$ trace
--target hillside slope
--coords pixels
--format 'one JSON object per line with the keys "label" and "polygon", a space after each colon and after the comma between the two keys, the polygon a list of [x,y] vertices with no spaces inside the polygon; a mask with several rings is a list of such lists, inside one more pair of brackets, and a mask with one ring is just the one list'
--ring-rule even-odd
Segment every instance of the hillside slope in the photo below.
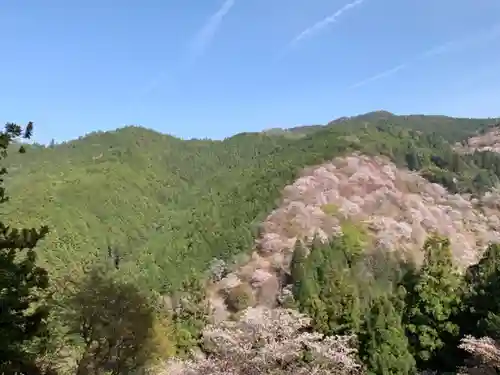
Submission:
{"label": "hillside slope", "polygon": [[384,155],[401,167],[419,170],[429,181],[442,183],[453,192],[480,194],[494,186],[499,180],[497,172],[490,170],[473,156],[456,154],[447,142],[435,134],[428,133],[429,128],[455,142],[464,134],[471,135],[484,125],[486,120],[447,119],[441,128],[435,124],[435,118],[369,115],[365,118],[345,119],[333,126],[318,128],[300,137],[288,137],[244,132],[223,141],[196,140],[184,141],[137,127],[129,127],[113,132],[97,133],[51,148],[31,147],[25,155],[12,157],[7,161],[11,171],[7,186],[13,197],[1,212],[19,225],[46,223],[54,229],[41,250],[42,259],[56,275],[71,271],[71,264],[78,266],[83,260],[96,253],[106,256],[109,246],[119,254],[121,269],[154,290],[165,291],[178,286],[191,270],[197,273],[205,269],[212,258],[230,259],[234,256],[252,250],[259,229],[258,225],[276,206],[283,187],[292,183],[305,166],[322,164],[336,157],[358,151],[368,156]]}
{"label": "hillside slope", "polygon": [[[223,249],[215,244],[218,234],[212,225],[225,225],[217,210],[222,195],[228,191],[242,170],[255,161],[255,153],[265,154],[274,149],[276,140],[255,135],[244,139],[255,139],[253,148],[245,147],[237,138],[224,142],[202,141],[184,141],[140,128],[130,127],[113,132],[98,133],[52,148],[32,148],[24,155],[11,157],[8,188],[12,193],[12,199],[2,212],[16,223],[29,225],[42,222],[54,229],[40,254],[52,269],[64,271],[72,264],[77,265],[91,253],[107,254],[109,245],[117,249],[122,259],[121,266],[134,274],[138,264],[145,281],[155,280],[151,287],[163,289],[180,280],[175,280],[177,267],[182,263],[186,267],[179,273],[185,275],[191,266],[196,268],[224,251],[211,253],[193,244],[198,240],[203,242],[204,228],[211,233],[211,246]],[[199,237],[192,235],[195,230]]]}
{"label": "hillside slope", "polygon": [[263,223],[250,260],[215,285],[216,294],[212,295],[213,304],[220,307],[223,300],[234,288],[248,285],[244,289],[253,293],[251,300],[261,304],[273,306],[287,282],[283,276],[290,273],[290,265],[297,240],[310,245],[315,237],[324,242],[343,233],[354,234],[363,242],[365,251],[386,253],[397,252],[399,258],[421,263],[423,255],[422,248],[429,235],[436,233],[450,239],[452,252],[457,265],[462,269],[476,262],[489,243],[500,243],[500,208],[498,204],[500,193],[497,189],[474,198],[467,194],[452,194],[440,185],[428,181],[417,173],[399,168],[385,157],[372,157],[356,153],[313,167],[307,168],[294,183],[285,187],[281,202],[277,208],[271,212]]}

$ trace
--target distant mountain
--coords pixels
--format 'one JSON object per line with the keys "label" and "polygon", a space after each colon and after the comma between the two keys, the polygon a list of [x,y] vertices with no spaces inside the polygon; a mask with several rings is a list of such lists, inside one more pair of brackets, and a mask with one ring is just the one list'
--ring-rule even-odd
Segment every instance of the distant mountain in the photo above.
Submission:
{"label": "distant mountain", "polygon": [[330,126],[347,125],[357,129],[369,125],[383,125],[389,123],[393,125],[427,132],[434,132],[451,142],[461,140],[473,135],[485,128],[498,122],[498,118],[484,118],[480,119],[468,118],[457,118],[440,115],[396,115],[388,111],[380,110],[349,117],[341,117],[331,121],[324,125],[303,125],[290,128],[274,128],[262,132],[269,135],[281,135],[296,138],[318,131]]}
{"label": "distant mountain", "polygon": [[290,128],[274,128],[268,129],[263,131],[264,134],[276,136],[283,136],[291,138],[299,138],[313,132],[323,129],[325,125],[306,125]]}

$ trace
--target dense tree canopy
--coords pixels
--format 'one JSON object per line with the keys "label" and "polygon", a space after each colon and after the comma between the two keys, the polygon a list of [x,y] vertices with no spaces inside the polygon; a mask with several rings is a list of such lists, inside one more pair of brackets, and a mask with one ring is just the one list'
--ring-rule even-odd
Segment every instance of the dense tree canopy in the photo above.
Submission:
{"label": "dense tree canopy", "polygon": [[[119,253],[122,271],[127,272],[147,287],[162,291],[178,288],[191,269],[202,271],[215,256],[230,262],[232,256],[250,250],[256,230],[256,225],[274,206],[283,186],[291,182],[302,168],[356,150],[373,155],[382,154],[388,156],[399,165],[421,170],[429,180],[442,183],[453,191],[470,192],[482,191],[499,181],[497,172],[487,168],[492,163],[500,167],[500,158],[491,153],[485,158],[479,155],[461,156],[453,152],[441,136],[447,134],[453,142],[457,136],[449,133],[454,125],[461,135],[470,135],[488,120],[464,120],[447,118],[403,117],[376,114],[365,117],[361,116],[323,127],[315,127],[313,131],[296,130],[300,137],[287,137],[264,133],[242,133],[223,141],[195,140],[185,141],[138,127],[128,127],[112,132],[98,132],[74,141],[45,147],[34,145],[24,158],[13,156],[8,159],[11,172],[7,185],[16,193],[12,200],[2,208],[2,213],[16,224],[28,220],[27,225],[34,225],[42,220],[54,228],[43,248],[43,261],[53,273],[59,274],[95,251],[107,252],[110,245]],[[431,134],[427,130],[436,131],[440,136]]]}
{"label": "dense tree canopy", "polygon": [[[11,173],[5,183],[14,195],[1,205],[3,238],[0,242],[0,293],[1,300],[0,357],[20,362],[29,357],[25,344],[42,333],[47,315],[38,292],[49,286],[47,273],[35,263],[35,245],[40,251],[40,259],[51,275],[54,294],[51,307],[64,300],[71,309],[60,323],[54,310],[48,321],[66,325],[62,336],[78,333],[84,344],[67,343],[82,351],[80,371],[131,371],[148,361],[137,345],[150,343],[161,332],[167,332],[166,352],[186,357],[194,347],[202,347],[202,329],[208,322],[204,281],[215,257],[224,267],[218,278],[227,271],[236,256],[248,252],[254,244],[258,223],[274,208],[284,186],[292,182],[303,168],[352,152],[386,156],[396,164],[419,172],[430,181],[440,183],[452,192],[479,195],[500,182],[500,157],[493,152],[457,153],[451,144],[486,128],[489,120],[454,119],[443,117],[395,116],[386,112],[377,112],[318,126],[260,133],[242,133],[222,141],[182,140],[133,126],[110,132],[98,132],[67,143],[27,146],[29,152],[21,157],[13,154],[2,160]],[[446,238],[430,237],[423,250],[426,256],[422,269],[407,269],[385,258],[377,260],[385,266],[377,269],[372,263],[378,254],[365,254],[366,237],[362,227],[347,221],[341,223],[343,234],[327,243],[317,240],[308,248],[298,240],[290,268],[294,300],[291,305],[312,317],[312,328],[326,335],[357,335],[361,358],[370,374],[408,374],[433,365],[438,357],[464,335],[489,336],[499,341],[500,313],[494,305],[498,298],[498,248],[491,246],[481,262],[462,279],[455,271]],[[82,279],[76,290],[64,290],[62,280],[79,273],[83,263],[96,260],[107,262],[107,273]],[[253,303],[252,294],[243,285],[230,291],[225,300],[236,314]],[[146,290],[149,297],[170,296],[172,305],[163,324],[158,324],[158,307],[142,294]],[[3,151],[23,130],[9,124],[0,139]],[[51,229],[15,231],[11,227],[35,227],[45,222]],[[474,316],[479,325],[467,328],[464,322]],[[36,307],[26,315],[18,314],[34,302]],[[126,350],[126,358],[115,354]]]}

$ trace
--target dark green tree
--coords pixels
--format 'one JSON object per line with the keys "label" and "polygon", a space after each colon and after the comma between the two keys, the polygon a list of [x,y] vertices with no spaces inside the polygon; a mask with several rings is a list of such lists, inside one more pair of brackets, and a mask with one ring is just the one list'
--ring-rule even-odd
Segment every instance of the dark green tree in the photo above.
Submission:
{"label": "dark green tree", "polygon": [[[43,292],[48,286],[48,274],[44,269],[37,266],[35,249],[39,241],[49,232],[47,227],[23,229],[13,228],[6,223],[0,221],[0,373],[5,374],[34,371],[32,356],[27,353],[25,345],[45,333],[45,319],[48,311],[43,303]],[[19,152],[25,153],[24,147],[14,143],[20,138],[30,139],[34,125],[30,122],[24,129],[18,125],[10,123],[6,124],[4,131],[0,132],[0,159],[6,159],[10,147],[19,147]],[[3,183],[7,170],[3,167],[0,171],[0,203],[4,204],[8,199]]]}
{"label": "dark green tree", "polygon": [[406,307],[404,317],[405,326],[413,354],[420,365],[430,361],[437,352],[442,349],[447,341],[458,334],[458,327],[451,319],[458,309],[460,302],[460,279],[453,263],[449,240],[436,235],[428,238],[424,245],[425,259],[421,269],[412,282],[406,285],[407,290]]}
{"label": "dark green tree", "polygon": [[67,300],[67,309],[63,315],[69,328],[69,333],[80,337],[83,345],[83,353],[78,362],[77,375],[81,375],[107,373],[116,375],[120,374],[131,373],[142,368],[148,361],[152,343],[152,331],[155,318],[155,310],[150,300],[132,282],[125,282],[114,277],[105,268],[95,267],[86,275],[77,289]]}
{"label": "dark green tree", "polygon": [[358,331],[361,321],[361,310],[358,286],[349,269],[343,269],[339,268],[330,268],[326,274],[327,279],[321,284],[321,290],[319,294],[319,300],[324,303],[328,320],[328,334],[335,334],[353,333]]}
{"label": "dark green tree", "polygon": [[343,236],[324,244],[318,241],[313,241],[309,256],[305,258],[306,249],[298,244],[295,249],[292,261],[291,269],[293,284],[293,293],[300,310],[308,314],[313,320],[313,325],[317,330],[327,334],[337,334],[357,331],[361,320],[361,311],[357,284],[349,267],[348,257],[351,253]]}
{"label": "dark green tree", "polygon": [[406,163],[409,169],[412,170],[417,170],[421,169],[422,165],[421,161],[419,157],[418,152],[414,149],[410,149],[408,153],[406,155]]}
{"label": "dark green tree", "polygon": [[498,330],[500,318],[500,244],[491,244],[487,249],[478,263],[469,267],[466,273],[465,279],[466,283],[466,290],[464,298],[464,310],[461,316],[460,321],[463,333],[472,335],[478,337],[489,336],[500,339],[500,330]]}
{"label": "dark green tree", "polygon": [[[357,332],[361,323],[361,310],[359,284],[353,272],[353,268],[361,253],[361,240],[356,229],[343,224],[344,235],[333,239],[327,244],[321,245],[315,249],[311,258],[312,267],[315,269],[319,287],[319,298],[325,305],[328,320],[329,334],[337,334]],[[347,227],[354,230],[346,230]]]}
{"label": "dark green tree", "polygon": [[315,281],[310,278],[307,272],[307,250],[301,242],[297,241],[295,245],[290,268],[293,285],[292,290],[295,301],[299,304],[305,306],[315,293]]}
{"label": "dark green tree", "polygon": [[416,373],[416,362],[409,350],[409,344],[402,323],[402,315],[397,310],[388,296],[380,296],[374,300],[363,324],[362,332],[359,336],[360,340],[360,355],[370,375],[407,375]]}

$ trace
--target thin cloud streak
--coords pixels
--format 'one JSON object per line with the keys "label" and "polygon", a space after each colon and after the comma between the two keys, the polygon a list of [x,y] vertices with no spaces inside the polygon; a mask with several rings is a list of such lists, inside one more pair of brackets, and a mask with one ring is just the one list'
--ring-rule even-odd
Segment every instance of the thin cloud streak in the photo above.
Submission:
{"label": "thin cloud streak", "polygon": [[[188,49],[187,54],[184,58],[183,68],[191,66],[206,52],[214,38],[224,19],[229,13],[235,4],[235,0],[226,0],[218,10],[210,16],[204,24],[198,31],[195,36],[188,45]],[[148,94],[167,79],[173,80],[176,75],[172,73],[168,74],[165,72],[161,72],[141,90],[139,92],[139,97],[142,97]]]}
{"label": "thin cloud streak", "polygon": [[226,0],[218,10],[213,14],[212,14],[204,25],[199,31],[194,39],[191,43],[190,48],[190,56],[192,61],[193,61],[202,56],[207,49],[210,45],[216,33],[220,27],[224,18],[229,14],[235,3],[235,0]]}
{"label": "thin cloud streak", "polygon": [[475,46],[488,43],[500,37],[500,24],[498,24],[489,29],[469,36],[465,38],[452,41],[433,47],[414,57],[413,59],[387,70],[349,86],[348,89],[352,89],[360,87],[377,80],[390,76],[407,67],[418,62],[426,59],[459,51],[471,48]]}
{"label": "thin cloud streak", "polygon": [[399,65],[381,73],[375,75],[371,77],[354,84],[349,87],[350,89],[360,87],[366,84],[391,75],[407,67],[409,65],[407,64],[401,64]]}
{"label": "thin cloud streak", "polygon": [[295,37],[290,43],[291,46],[299,42],[305,38],[313,35],[319,32],[330,25],[330,24],[335,22],[346,12],[353,8],[362,4],[366,0],[356,0],[352,2],[345,5],[334,13],[332,15],[328,16],[309,27],[304,30]]}
{"label": "thin cloud streak", "polygon": [[345,5],[334,13],[317,22],[311,26],[305,29],[301,32],[295,37],[279,52],[275,56],[272,60],[272,63],[276,63],[280,61],[288,52],[291,48],[304,39],[318,33],[327,27],[331,24],[335,22],[346,12],[355,7],[360,5],[367,0],[355,0]]}
{"label": "thin cloud streak", "polygon": [[451,41],[447,43],[441,45],[424,52],[420,58],[424,58],[431,57],[454,52],[470,48],[481,44],[488,43],[500,37],[500,24],[498,24],[489,29],[473,35],[471,35],[463,39]]}

